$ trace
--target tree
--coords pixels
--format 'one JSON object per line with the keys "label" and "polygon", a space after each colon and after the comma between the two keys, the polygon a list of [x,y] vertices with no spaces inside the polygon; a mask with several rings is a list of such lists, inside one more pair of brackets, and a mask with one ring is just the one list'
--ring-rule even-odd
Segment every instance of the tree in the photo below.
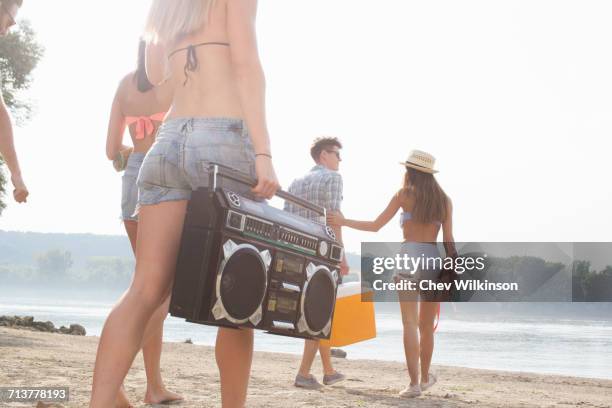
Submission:
{"label": "tree", "polygon": [[[32,110],[31,104],[22,98],[20,92],[28,88],[31,83],[31,73],[36,66],[43,54],[43,48],[36,41],[34,32],[27,21],[20,21],[19,28],[8,35],[0,38],[0,86],[4,100],[11,111],[17,123],[22,123],[30,118]],[[7,178],[4,172],[4,162],[0,156],[0,215],[6,206],[4,200],[6,189]]]}
{"label": "tree", "polygon": [[119,257],[93,257],[88,259],[86,268],[88,273],[87,281],[93,286],[100,286],[125,289],[130,283],[134,268],[134,264],[133,260]]}
{"label": "tree", "polygon": [[38,256],[36,260],[37,265],[42,278],[47,278],[52,281],[56,281],[66,279],[67,271],[73,266],[72,254],[68,251],[64,251],[56,249],[47,252]]}
{"label": "tree", "polygon": [[31,73],[38,63],[43,54],[43,47],[36,42],[35,34],[30,25],[27,21],[20,21],[19,28],[6,36],[0,38],[0,81],[2,85],[2,93],[6,104],[19,121],[29,118],[31,113],[31,105],[21,97],[20,92],[26,89],[30,86],[32,79]]}

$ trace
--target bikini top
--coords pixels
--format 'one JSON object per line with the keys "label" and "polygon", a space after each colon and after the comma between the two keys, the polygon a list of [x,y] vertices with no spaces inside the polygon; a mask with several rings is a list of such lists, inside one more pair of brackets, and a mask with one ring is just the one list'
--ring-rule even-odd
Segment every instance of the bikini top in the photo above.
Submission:
{"label": "bikini top", "polygon": [[126,117],[125,119],[127,127],[133,125],[131,124],[136,124],[135,133],[135,140],[141,140],[148,136],[151,136],[155,130],[155,126],[152,121],[162,122],[166,116],[166,112],[161,112],[150,116],[146,116]]}
{"label": "bikini top", "polygon": [[183,51],[187,51],[186,62],[184,68],[185,80],[183,85],[186,85],[189,79],[188,74],[189,71],[193,72],[197,70],[199,66],[199,62],[197,57],[196,48],[203,46],[211,45],[222,46],[230,46],[230,43],[218,42],[206,42],[202,43],[196,44],[191,44],[187,47],[181,48],[175,50],[169,54],[168,59],[172,58],[176,54]]}
{"label": "bikini top", "polygon": [[[403,227],[406,221],[412,219],[412,215],[411,212],[405,211],[400,214],[400,227]],[[443,224],[439,221],[435,221],[434,224],[440,225]]]}

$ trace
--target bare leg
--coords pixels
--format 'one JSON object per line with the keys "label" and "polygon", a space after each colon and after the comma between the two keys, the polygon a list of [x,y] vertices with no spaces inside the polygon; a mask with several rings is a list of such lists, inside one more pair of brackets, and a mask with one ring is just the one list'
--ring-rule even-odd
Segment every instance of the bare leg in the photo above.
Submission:
{"label": "bare leg", "polygon": [[[136,243],[137,235],[137,227],[138,225],[136,221],[124,220],[124,226],[134,253],[135,254]],[[131,407],[127,394],[123,385],[122,385],[119,390],[115,405],[115,408],[127,408]]]}
{"label": "bare leg", "polygon": [[415,385],[419,384],[419,358],[420,350],[418,332],[418,302],[414,301],[400,301],[400,307],[402,316],[403,330],[403,336],[404,348],[409,376],[410,376],[410,385]]}
{"label": "bare leg", "polygon": [[122,385],[119,391],[114,407],[117,408],[130,408],[134,407],[130,404],[127,394],[124,389],[123,385]]}
{"label": "bare leg", "polygon": [[[163,334],[163,325],[168,312],[170,298],[168,297],[162,306],[157,309],[151,318],[145,330],[143,345],[143,356],[147,379],[147,389],[145,395],[144,402],[156,404],[166,401],[181,400],[181,396],[166,389],[161,376],[160,360],[161,358]],[[124,224],[134,253],[136,253],[138,223],[134,221],[125,221]],[[119,392],[117,408],[125,407],[129,406],[127,395],[122,387]]]}
{"label": "bare leg", "polygon": [[143,342],[144,332],[151,317],[162,304],[170,292],[183,225],[187,201],[172,201],[150,206],[144,206],[140,209],[138,235],[136,249],[136,269],[131,286],[115,306],[106,321],[100,339],[94,371],[90,408],[107,408],[113,406],[122,382]]}
{"label": "bare leg", "polygon": [[332,364],[331,355],[331,347],[322,345],[319,345],[319,351],[321,358],[323,369],[325,375],[332,375],[336,372],[335,371]]}
{"label": "bare leg", "polygon": [[218,367],[220,372],[222,404],[223,408],[241,408],[245,405],[250,374],[253,350],[253,331],[250,329],[241,329],[219,328],[216,341],[215,354]]}
{"label": "bare leg", "polygon": [[305,377],[309,377],[312,365],[315,357],[319,348],[319,341],[315,340],[305,340],[303,356],[299,370],[299,374]]}
{"label": "bare leg", "polygon": [[134,254],[136,254],[137,233],[138,231],[138,223],[135,221],[124,221],[124,226],[125,228]]}
{"label": "bare leg", "polygon": [[168,313],[170,299],[169,295],[162,305],[155,312],[149,323],[145,332],[143,347],[143,356],[147,378],[147,389],[145,395],[144,402],[148,404],[158,404],[163,402],[176,401],[184,399],[180,395],[166,389],[161,376],[160,362],[162,350],[163,328],[164,321]]}
{"label": "bare leg", "polygon": [[439,303],[435,302],[420,302],[419,321],[420,345],[421,382],[426,384],[429,380],[429,373],[434,347],[434,327],[435,317],[437,313]]}

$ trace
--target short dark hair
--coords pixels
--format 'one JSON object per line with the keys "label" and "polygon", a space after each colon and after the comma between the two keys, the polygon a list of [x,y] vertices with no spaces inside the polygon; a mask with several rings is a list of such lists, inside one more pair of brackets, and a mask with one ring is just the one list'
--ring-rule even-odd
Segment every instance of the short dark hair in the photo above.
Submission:
{"label": "short dark hair", "polygon": [[312,145],[310,151],[311,156],[315,162],[318,162],[320,157],[321,152],[335,146],[341,149],[342,145],[338,138],[334,137],[319,137],[314,140]]}

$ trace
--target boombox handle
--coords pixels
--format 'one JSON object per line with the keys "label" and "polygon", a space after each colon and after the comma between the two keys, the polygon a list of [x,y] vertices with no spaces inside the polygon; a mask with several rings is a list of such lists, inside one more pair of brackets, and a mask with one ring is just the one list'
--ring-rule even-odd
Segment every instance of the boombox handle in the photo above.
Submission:
{"label": "boombox handle", "polygon": [[[210,163],[209,169],[211,185],[213,190],[216,190],[218,185],[217,180],[218,177],[222,177],[236,181],[247,185],[253,187],[257,185],[257,181],[246,174],[228,166],[216,163]],[[279,189],[276,193],[276,196],[312,211],[326,218],[326,209],[283,190]]]}

